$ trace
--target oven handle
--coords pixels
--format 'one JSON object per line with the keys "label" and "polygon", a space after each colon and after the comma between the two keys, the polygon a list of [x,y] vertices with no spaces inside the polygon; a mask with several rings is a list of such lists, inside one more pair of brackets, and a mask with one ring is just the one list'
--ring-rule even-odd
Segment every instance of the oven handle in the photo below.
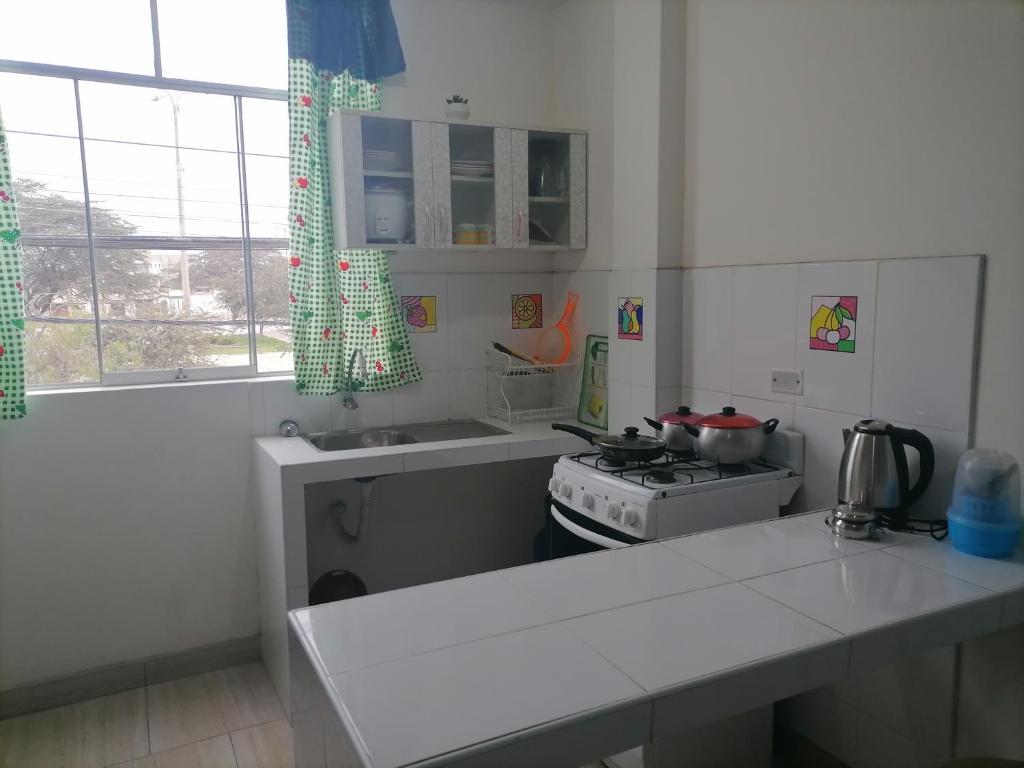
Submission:
{"label": "oven handle", "polygon": [[585,528],[571,521],[562,515],[560,511],[552,506],[550,512],[553,518],[563,527],[580,538],[585,540],[593,544],[609,549],[616,549],[630,546],[630,544],[613,539],[602,535]]}

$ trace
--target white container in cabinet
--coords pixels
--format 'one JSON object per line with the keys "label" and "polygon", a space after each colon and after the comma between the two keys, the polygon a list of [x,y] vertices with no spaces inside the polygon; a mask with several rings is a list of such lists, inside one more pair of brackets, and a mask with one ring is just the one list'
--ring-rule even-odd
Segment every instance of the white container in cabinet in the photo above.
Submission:
{"label": "white container in cabinet", "polygon": [[397,247],[434,248],[437,212],[434,205],[432,123],[338,112],[328,118],[328,156],[335,249],[378,247],[388,249]]}

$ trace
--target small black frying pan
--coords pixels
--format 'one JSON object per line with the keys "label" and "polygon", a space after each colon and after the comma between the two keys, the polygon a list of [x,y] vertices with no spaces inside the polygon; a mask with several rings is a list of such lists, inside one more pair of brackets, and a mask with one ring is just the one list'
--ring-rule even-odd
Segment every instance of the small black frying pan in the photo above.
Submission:
{"label": "small black frying pan", "polygon": [[577,426],[557,423],[552,425],[553,429],[570,433],[586,440],[599,449],[603,457],[614,460],[630,462],[652,461],[661,457],[667,449],[667,442],[660,438],[640,434],[637,427],[627,427],[622,435],[601,434],[592,432]]}

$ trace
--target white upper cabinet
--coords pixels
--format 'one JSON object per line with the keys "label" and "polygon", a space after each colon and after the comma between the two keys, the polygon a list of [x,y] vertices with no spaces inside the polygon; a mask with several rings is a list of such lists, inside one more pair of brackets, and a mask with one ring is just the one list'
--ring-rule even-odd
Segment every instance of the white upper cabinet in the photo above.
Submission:
{"label": "white upper cabinet", "polygon": [[329,154],[335,248],[342,249],[378,247],[388,250],[448,249],[453,250],[526,250],[554,251],[586,248],[586,134],[457,123],[415,121],[339,111],[328,118]]}

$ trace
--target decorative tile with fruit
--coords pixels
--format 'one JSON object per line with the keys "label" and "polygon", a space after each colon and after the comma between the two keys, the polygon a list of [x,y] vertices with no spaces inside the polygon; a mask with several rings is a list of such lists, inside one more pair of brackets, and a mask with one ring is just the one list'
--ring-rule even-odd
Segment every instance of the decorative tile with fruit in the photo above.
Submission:
{"label": "decorative tile with fruit", "polygon": [[407,332],[418,333],[431,333],[437,331],[437,296],[402,296],[400,301],[405,321]]}
{"label": "decorative tile with fruit", "polygon": [[543,327],[543,294],[513,294],[511,298],[512,308],[512,329],[531,329]]}
{"label": "decorative tile with fruit", "polygon": [[812,298],[809,345],[810,349],[854,353],[856,346],[856,329],[858,300],[856,296],[815,296]]}
{"label": "decorative tile with fruit", "polygon": [[619,297],[617,305],[618,328],[617,335],[618,339],[643,340],[643,326],[644,304],[642,297]]}

